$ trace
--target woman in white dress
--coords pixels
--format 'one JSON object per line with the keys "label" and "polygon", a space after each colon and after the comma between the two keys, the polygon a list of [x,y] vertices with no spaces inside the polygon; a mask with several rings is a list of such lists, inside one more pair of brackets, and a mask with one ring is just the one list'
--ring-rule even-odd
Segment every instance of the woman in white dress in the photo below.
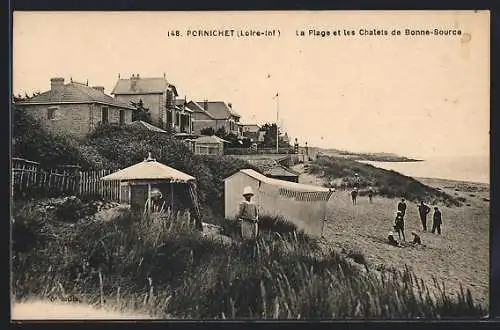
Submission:
{"label": "woman in white dress", "polygon": [[258,213],[257,206],[253,203],[252,198],[254,194],[251,187],[244,187],[243,196],[245,200],[240,203],[238,218],[241,224],[241,233],[243,239],[256,239],[258,232]]}

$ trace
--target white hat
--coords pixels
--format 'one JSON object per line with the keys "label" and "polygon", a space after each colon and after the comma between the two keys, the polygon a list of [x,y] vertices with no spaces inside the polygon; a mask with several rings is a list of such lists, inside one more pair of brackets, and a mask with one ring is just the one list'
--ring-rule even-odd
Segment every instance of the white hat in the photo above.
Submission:
{"label": "white hat", "polygon": [[388,236],[393,236],[393,232],[391,231],[389,231]]}
{"label": "white hat", "polygon": [[251,195],[253,196],[254,194],[252,188],[250,186],[246,186],[248,187],[245,187],[242,195],[244,196],[247,195]]}

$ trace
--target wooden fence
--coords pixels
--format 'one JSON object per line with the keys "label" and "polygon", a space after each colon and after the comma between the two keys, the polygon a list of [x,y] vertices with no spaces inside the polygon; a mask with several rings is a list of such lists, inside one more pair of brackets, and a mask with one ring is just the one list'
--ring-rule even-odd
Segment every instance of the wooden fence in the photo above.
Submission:
{"label": "wooden fence", "polygon": [[83,171],[77,166],[60,166],[47,170],[40,168],[39,163],[19,158],[12,158],[11,182],[12,194],[27,195],[38,195],[54,197],[64,195],[74,195],[85,198],[99,198],[110,201],[119,201],[120,193],[120,181],[103,181],[99,179],[104,176],[111,173],[112,170]]}

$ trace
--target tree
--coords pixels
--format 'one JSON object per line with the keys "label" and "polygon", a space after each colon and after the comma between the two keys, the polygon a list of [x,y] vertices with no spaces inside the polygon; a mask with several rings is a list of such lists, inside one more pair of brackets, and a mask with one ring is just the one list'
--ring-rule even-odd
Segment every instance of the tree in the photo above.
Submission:
{"label": "tree", "polygon": [[[271,148],[275,148],[276,146],[276,142],[277,128],[280,135],[282,132],[276,127],[278,126],[274,123],[267,123],[262,126],[261,131],[265,131],[263,145],[265,147]],[[291,147],[289,143],[280,138],[278,142],[280,148],[284,148]]]}
{"label": "tree", "polygon": [[151,113],[150,115],[149,109],[144,106],[142,99],[138,99],[140,100],[136,102],[131,101],[132,106],[136,108],[133,112],[132,117],[132,121],[137,121],[139,120],[152,124]]}
{"label": "tree", "polygon": [[213,127],[208,127],[201,129],[200,134],[201,132],[201,136],[202,135],[208,136],[215,135],[215,131]]}
{"label": "tree", "polygon": [[276,147],[277,126],[275,123],[269,124],[271,123],[267,123],[262,126],[261,131],[265,131],[263,145],[266,147]]}
{"label": "tree", "polygon": [[14,103],[25,101],[30,99],[41,94],[39,91],[35,91],[37,92],[33,92],[31,96],[27,95],[29,94],[25,92],[25,94],[23,97],[22,95],[18,93],[17,95],[12,94],[12,99]]}

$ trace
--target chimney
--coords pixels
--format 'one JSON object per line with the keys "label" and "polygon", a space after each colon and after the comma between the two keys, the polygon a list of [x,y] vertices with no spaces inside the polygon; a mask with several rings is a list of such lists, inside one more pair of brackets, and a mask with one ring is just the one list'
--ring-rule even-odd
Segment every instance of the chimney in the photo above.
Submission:
{"label": "chimney", "polygon": [[100,93],[104,93],[104,87],[102,86],[93,86],[92,88],[96,90],[102,92]]}
{"label": "chimney", "polygon": [[229,102],[228,105],[228,107],[232,109],[232,103]]}
{"label": "chimney", "polygon": [[134,90],[135,90],[137,82],[137,81],[139,78],[139,74],[135,75],[136,74],[132,74],[130,81],[131,79],[131,89]]}
{"label": "chimney", "polygon": [[207,111],[208,111],[208,100],[204,100],[203,105],[204,110]]}
{"label": "chimney", "polygon": [[64,85],[64,78],[60,77],[55,77],[50,79],[51,85],[51,90],[52,92],[56,92],[61,91]]}

